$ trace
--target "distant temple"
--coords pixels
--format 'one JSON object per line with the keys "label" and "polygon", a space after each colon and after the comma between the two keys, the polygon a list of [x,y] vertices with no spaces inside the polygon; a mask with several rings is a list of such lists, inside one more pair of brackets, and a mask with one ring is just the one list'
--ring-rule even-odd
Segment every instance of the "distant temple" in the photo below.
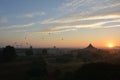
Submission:
{"label": "distant temple", "polygon": [[96,48],[91,44],[90,44],[84,49],[89,50],[96,50],[98,48]]}

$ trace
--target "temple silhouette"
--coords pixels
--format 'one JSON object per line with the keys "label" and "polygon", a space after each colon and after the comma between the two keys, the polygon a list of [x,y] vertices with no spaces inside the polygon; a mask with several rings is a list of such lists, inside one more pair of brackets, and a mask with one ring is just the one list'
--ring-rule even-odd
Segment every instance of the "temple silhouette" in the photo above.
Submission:
{"label": "temple silhouette", "polygon": [[84,49],[87,50],[97,50],[97,48],[95,48],[91,43]]}

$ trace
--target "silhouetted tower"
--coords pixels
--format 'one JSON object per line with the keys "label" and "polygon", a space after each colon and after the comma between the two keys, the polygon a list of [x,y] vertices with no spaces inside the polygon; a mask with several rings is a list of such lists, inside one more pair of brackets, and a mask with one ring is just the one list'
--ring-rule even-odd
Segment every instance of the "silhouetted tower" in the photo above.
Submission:
{"label": "silhouetted tower", "polygon": [[94,48],[92,44],[89,44],[87,48],[90,49],[96,48],[95,47]]}
{"label": "silhouetted tower", "polygon": [[98,48],[96,48],[91,44],[90,44],[84,49],[89,50],[96,50]]}

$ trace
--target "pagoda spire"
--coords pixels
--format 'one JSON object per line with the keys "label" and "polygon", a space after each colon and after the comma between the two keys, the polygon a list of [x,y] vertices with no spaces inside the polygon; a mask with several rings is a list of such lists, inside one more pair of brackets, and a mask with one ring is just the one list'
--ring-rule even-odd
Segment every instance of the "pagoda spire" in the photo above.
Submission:
{"label": "pagoda spire", "polygon": [[91,43],[84,49],[96,49]]}

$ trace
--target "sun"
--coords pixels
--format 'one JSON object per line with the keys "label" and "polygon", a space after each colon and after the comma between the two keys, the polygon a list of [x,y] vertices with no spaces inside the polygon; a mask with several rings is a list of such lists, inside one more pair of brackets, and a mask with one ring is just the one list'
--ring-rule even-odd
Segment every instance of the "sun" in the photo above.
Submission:
{"label": "sun", "polygon": [[115,45],[112,43],[110,43],[106,46],[109,48],[113,48]]}

